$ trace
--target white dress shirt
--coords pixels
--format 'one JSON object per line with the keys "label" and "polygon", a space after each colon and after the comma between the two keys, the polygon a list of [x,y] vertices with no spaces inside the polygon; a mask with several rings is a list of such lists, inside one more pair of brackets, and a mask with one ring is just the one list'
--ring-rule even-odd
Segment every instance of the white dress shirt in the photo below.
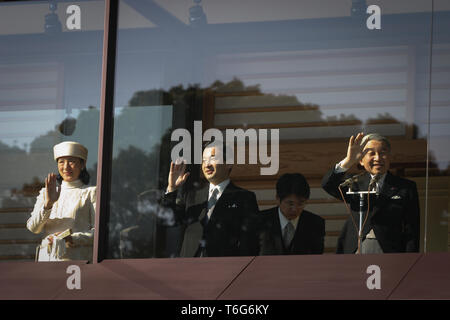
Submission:
{"label": "white dress shirt", "polygon": [[294,232],[296,231],[299,219],[299,216],[291,220],[289,220],[285,217],[281,211],[280,207],[278,207],[278,211],[281,228],[281,233],[283,236],[284,229],[289,221],[294,227]]}

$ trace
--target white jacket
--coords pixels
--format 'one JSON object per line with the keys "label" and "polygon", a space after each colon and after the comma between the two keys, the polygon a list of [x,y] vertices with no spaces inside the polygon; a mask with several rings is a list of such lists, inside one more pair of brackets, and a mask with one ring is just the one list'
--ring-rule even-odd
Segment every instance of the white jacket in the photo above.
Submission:
{"label": "white jacket", "polygon": [[[94,236],[96,193],[96,187],[88,187],[79,180],[72,182],[63,181],[61,187],[59,199],[55,202],[50,210],[45,210],[44,206],[45,188],[41,189],[30,217],[27,222],[27,228],[34,233],[43,233],[43,239],[40,246],[38,261],[88,260],[92,261],[93,240]],[[71,228],[72,232],[73,247],[66,247],[64,238],[60,240],[54,238],[53,245],[48,244],[47,237],[57,232],[64,231]]]}

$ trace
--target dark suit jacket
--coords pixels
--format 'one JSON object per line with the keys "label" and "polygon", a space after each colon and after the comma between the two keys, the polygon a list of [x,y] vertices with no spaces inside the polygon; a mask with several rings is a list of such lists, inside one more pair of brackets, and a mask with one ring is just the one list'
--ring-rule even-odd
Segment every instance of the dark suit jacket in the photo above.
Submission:
{"label": "dark suit jacket", "polygon": [[230,182],[218,200],[208,222],[204,220],[207,211],[206,207],[208,198],[209,184],[195,190],[182,191],[177,195],[177,191],[166,194],[163,199],[163,205],[170,207],[174,210],[176,223],[186,225],[180,257],[192,257],[197,255],[200,242],[205,243],[206,256],[253,256],[258,254],[257,212],[258,208],[255,193],[238,187]]}
{"label": "dark suit jacket", "polygon": [[[388,172],[383,183],[382,188],[379,195],[370,194],[370,207],[369,216],[362,232],[363,240],[369,231],[373,229],[376,237],[384,253],[419,252],[420,224],[420,213],[417,189],[415,182],[395,176]],[[353,223],[351,217],[348,218],[338,240],[337,253],[353,253],[357,250],[357,245],[359,222],[359,195],[345,195],[349,188],[345,186],[342,190],[346,200],[350,204],[353,217],[357,227],[356,229]],[[337,198],[342,200],[338,187],[341,182],[345,179],[345,173],[335,173],[333,168],[324,177],[322,181],[322,186],[328,193]],[[352,184],[352,191],[367,191],[370,180],[370,174],[366,173],[357,182]],[[367,195],[365,199],[364,213],[363,220],[367,211]]]}
{"label": "dark suit jacket", "polygon": [[325,223],[323,218],[304,209],[300,216],[294,237],[289,248],[286,248],[283,243],[281,227],[278,211],[278,207],[260,211],[260,255],[279,255],[302,254],[322,254],[324,249]]}

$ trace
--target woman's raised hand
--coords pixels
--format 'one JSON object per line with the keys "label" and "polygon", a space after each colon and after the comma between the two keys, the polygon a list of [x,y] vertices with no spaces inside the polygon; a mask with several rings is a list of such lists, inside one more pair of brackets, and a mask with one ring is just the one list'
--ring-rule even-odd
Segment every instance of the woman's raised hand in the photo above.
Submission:
{"label": "woman's raised hand", "polygon": [[57,184],[56,175],[53,173],[49,173],[45,180],[45,197],[44,208],[47,209],[51,209],[54,203],[58,200],[60,193],[60,188],[57,188]]}

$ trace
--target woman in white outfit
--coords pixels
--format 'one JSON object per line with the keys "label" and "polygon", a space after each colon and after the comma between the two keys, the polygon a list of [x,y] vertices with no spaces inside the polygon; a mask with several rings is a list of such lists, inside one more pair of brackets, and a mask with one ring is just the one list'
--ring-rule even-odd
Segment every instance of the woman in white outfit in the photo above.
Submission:
{"label": "woman in white outfit", "polygon": [[92,260],[93,243],[95,219],[96,187],[88,187],[89,175],[86,169],[86,165],[88,150],[82,145],[76,142],[67,141],[54,146],[54,158],[57,163],[59,175],[50,172],[45,180],[45,187],[41,190],[31,215],[27,222],[27,228],[34,233],[43,233],[44,237],[39,247],[37,255],[37,261]]}

